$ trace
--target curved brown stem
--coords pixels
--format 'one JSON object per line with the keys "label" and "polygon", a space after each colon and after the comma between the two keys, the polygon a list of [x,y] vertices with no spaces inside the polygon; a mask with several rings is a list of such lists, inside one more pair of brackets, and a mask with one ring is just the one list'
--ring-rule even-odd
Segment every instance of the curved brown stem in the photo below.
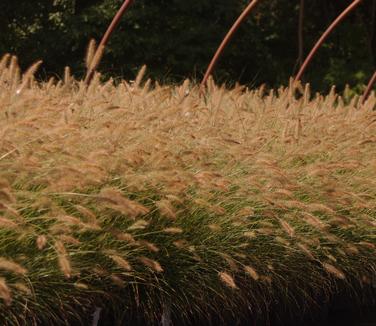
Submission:
{"label": "curved brown stem", "polygon": [[[94,73],[100,62],[102,55],[103,55],[103,51],[111,36],[115,29],[119,23],[122,17],[125,13],[130,5],[132,4],[134,0],[125,0],[123,4],[114,17],[111,23],[105,33],[100,43],[94,56],[94,57],[98,57],[97,58],[94,63],[89,69],[85,78],[85,84],[90,84],[90,82],[93,77]],[[101,51],[102,53],[98,52]]]}
{"label": "curved brown stem", "polygon": [[376,82],[376,71],[375,71],[372,77],[369,82],[365,91],[362,98],[362,103],[363,105],[368,98],[371,92],[373,87]]}
{"label": "curved brown stem", "polygon": [[234,24],[233,25],[225,37],[217,50],[208,67],[201,83],[201,87],[205,86],[207,81],[224,50],[235,33],[239,27],[246,18],[248,16],[259,1],[260,0],[252,0],[250,3],[241,14]]}
{"label": "curved brown stem", "polygon": [[329,35],[343,19],[357,7],[363,0],[354,0],[335,20],[328,28],[323,34],[317,42],[305,60],[300,69],[294,80],[294,84],[301,79],[301,78],[309,63],[310,63],[317,51],[321,46],[325,40]]}

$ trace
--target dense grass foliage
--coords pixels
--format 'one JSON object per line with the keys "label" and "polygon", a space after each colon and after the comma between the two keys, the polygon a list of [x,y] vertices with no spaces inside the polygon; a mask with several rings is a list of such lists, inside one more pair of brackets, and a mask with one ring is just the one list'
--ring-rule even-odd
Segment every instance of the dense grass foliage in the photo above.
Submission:
{"label": "dense grass foliage", "polygon": [[217,323],[242,319],[261,320],[271,314],[299,314],[324,305],[340,290],[359,300],[376,281],[376,116],[374,95],[361,107],[357,98],[345,102],[334,91],[327,96],[310,96],[308,86],[304,89],[281,88],[271,93],[239,87],[229,90],[210,83],[204,93],[188,80],[179,86],[163,86],[142,80],[144,68],[133,83],[123,81],[115,86],[111,80],[102,84],[97,74],[89,88],[71,77],[68,68],[63,81],[36,82],[33,77],[37,64],[21,77],[15,59],[7,56],[0,63],[0,317],[2,325],[26,324],[88,324],[94,311],[110,315],[120,324],[134,318],[145,324],[158,323],[163,311],[171,310],[173,320],[178,317],[179,323],[193,321],[210,321],[215,315]]}

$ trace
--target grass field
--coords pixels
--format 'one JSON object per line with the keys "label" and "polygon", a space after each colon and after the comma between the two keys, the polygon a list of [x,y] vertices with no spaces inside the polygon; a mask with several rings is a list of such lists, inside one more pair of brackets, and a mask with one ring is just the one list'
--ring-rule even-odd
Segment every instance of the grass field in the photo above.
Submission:
{"label": "grass field", "polygon": [[376,99],[373,94],[362,107],[358,98],[344,99],[333,92],[326,96],[309,94],[309,87],[302,89],[283,88],[267,93],[262,89],[250,90],[240,86],[230,90],[210,83],[202,97],[197,85],[187,81],[178,86],[165,86],[143,81],[143,69],[134,82],[100,83],[98,74],[89,87],[71,77],[67,68],[63,81],[36,82],[33,77],[35,66],[21,77],[15,58],[3,57],[0,67],[0,324],[8,325],[89,325],[95,311],[112,318],[120,325],[138,320],[142,324],[154,324],[160,322],[162,312],[171,311],[172,319],[187,322],[234,324],[235,320],[268,320],[270,315],[298,317],[311,311],[320,311],[338,292],[361,303],[375,292],[376,273]]}

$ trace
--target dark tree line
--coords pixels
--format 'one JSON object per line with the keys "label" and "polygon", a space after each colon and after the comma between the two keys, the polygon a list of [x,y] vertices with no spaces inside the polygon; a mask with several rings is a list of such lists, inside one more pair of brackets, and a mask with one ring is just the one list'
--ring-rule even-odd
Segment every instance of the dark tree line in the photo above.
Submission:
{"label": "dark tree line", "polygon": [[[134,4],[123,19],[109,45],[99,70],[105,74],[117,77],[132,78],[142,64],[147,64],[150,77],[165,81],[179,81],[187,77],[200,79],[217,46],[228,29],[248,2],[244,0],[203,0],[197,1],[175,0],[135,0]],[[240,29],[218,66],[215,76],[219,82],[230,82],[238,81],[251,85],[266,83],[272,87],[287,83],[289,76],[295,73],[302,58],[329,24],[351,1],[347,0],[269,0],[261,1],[257,9]],[[116,11],[122,5],[122,0],[0,0],[0,55],[7,52],[15,53],[24,67],[39,59],[44,60],[41,78],[54,74],[60,74],[65,66],[69,65],[77,76],[82,76],[85,70],[83,60],[86,46],[91,37],[99,40]],[[376,0],[364,0],[361,6],[338,29],[325,44],[308,70],[305,79],[313,84],[316,89],[326,90],[330,84],[337,84],[340,89],[347,83],[354,87],[360,87],[373,73],[376,63]],[[303,24],[299,25],[300,5],[304,1]]]}

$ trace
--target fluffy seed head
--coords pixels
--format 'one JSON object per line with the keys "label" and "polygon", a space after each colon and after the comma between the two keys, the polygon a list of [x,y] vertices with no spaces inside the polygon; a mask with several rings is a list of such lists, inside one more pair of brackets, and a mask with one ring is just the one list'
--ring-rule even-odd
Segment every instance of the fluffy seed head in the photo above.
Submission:
{"label": "fluffy seed head", "polygon": [[224,284],[230,288],[234,289],[238,289],[232,276],[226,272],[219,272],[218,274],[220,279]]}
{"label": "fluffy seed head", "polygon": [[340,279],[344,279],[346,278],[344,273],[339,269],[331,264],[323,262],[322,265],[327,272],[331,274]]}
{"label": "fluffy seed head", "polygon": [[259,276],[255,269],[253,267],[249,266],[244,266],[244,269],[247,274],[252,277],[255,281],[259,280]]}
{"label": "fluffy seed head", "polygon": [[58,255],[58,261],[61,272],[66,276],[64,277],[70,278],[72,274],[72,270],[70,260],[69,262],[68,254],[64,245],[62,241],[58,240],[56,241],[55,242],[55,249]]}
{"label": "fluffy seed head", "polygon": [[131,271],[132,269],[132,268],[128,261],[120,256],[116,255],[109,255],[110,258],[120,267],[126,271]]}
{"label": "fluffy seed head", "polygon": [[8,306],[10,306],[12,301],[12,297],[11,292],[4,278],[0,278],[0,298],[4,300],[5,304]]}
{"label": "fluffy seed head", "polygon": [[13,273],[21,275],[25,275],[27,272],[27,270],[17,263],[8,259],[4,258],[5,257],[0,257],[0,270],[6,270]]}
{"label": "fluffy seed head", "polygon": [[39,235],[37,238],[36,242],[37,246],[38,249],[41,250],[46,246],[47,242],[47,237],[44,235]]}
{"label": "fluffy seed head", "polygon": [[140,262],[154,271],[158,273],[162,273],[164,271],[162,267],[159,262],[156,261],[143,256],[141,257],[139,257]]}

